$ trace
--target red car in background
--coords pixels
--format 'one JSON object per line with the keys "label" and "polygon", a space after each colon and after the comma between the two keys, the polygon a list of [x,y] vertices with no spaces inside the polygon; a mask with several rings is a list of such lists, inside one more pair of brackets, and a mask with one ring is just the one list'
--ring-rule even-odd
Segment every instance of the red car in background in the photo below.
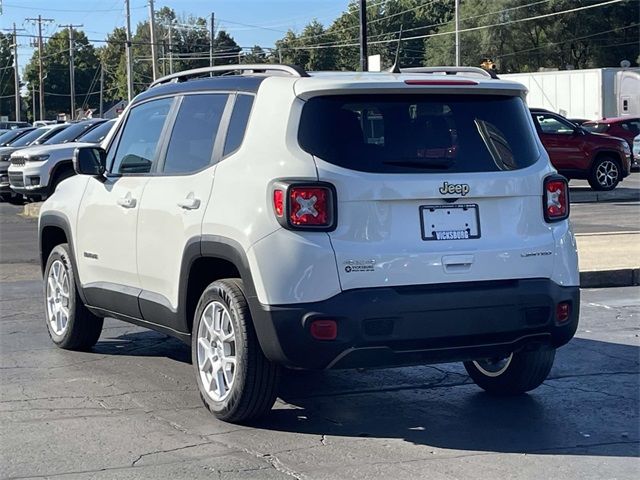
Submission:
{"label": "red car in background", "polygon": [[[581,126],[576,125],[560,115],[543,109],[530,108],[536,129],[554,167],[568,179],[586,179],[594,190],[612,190],[630,173],[631,165],[631,148],[625,139],[604,134],[591,132]],[[630,141],[633,143],[633,135]]]}
{"label": "red car in background", "polygon": [[625,139],[631,148],[633,147],[633,143],[634,137],[640,134],[640,117],[630,117],[617,117],[605,118],[598,120],[588,121],[582,124],[582,127],[589,131],[589,132],[605,134]]}
{"label": "red car in background", "polygon": [[[625,139],[633,151],[634,137],[640,135],[640,117],[626,117],[613,117],[597,120],[585,122],[582,126],[587,130],[594,133],[601,133]],[[633,160],[635,169],[640,162],[640,158],[636,156]]]}

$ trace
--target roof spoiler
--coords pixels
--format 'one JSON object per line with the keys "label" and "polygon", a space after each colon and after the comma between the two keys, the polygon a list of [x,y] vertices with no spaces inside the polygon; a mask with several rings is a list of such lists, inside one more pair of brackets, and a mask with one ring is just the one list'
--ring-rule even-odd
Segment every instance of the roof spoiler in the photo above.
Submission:
{"label": "roof spoiler", "polygon": [[401,69],[402,73],[426,73],[431,74],[444,73],[448,75],[454,75],[460,73],[468,73],[478,75],[495,79],[499,79],[496,73],[492,71],[489,71],[479,67],[461,66],[458,67],[454,66],[438,66],[434,67],[415,67],[403,68]]}

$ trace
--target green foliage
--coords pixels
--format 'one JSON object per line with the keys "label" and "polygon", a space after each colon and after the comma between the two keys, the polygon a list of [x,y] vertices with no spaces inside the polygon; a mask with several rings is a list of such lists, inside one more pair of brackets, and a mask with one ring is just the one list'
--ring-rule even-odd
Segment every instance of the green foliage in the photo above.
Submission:
{"label": "green foliage", "polygon": [[9,34],[4,34],[0,31],[0,116],[7,116],[11,119],[15,119],[15,103],[14,96],[15,88],[13,64],[14,63],[12,50],[13,36]]}
{"label": "green foliage", "polygon": [[[640,60],[638,45],[639,29],[640,1],[628,0],[588,10],[530,20],[534,17],[594,4],[588,0],[461,0],[460,15],[461,64],[478,66],[484,58],[493,58],[501,72],[524,72],[547,68],[580,68],[618,66],[621,60],[626,59],[637,65]],[[392,66],[397,52],[400,66],[449,65],[454,64],[454,0],[370,0],[367,10],[369,55],[381,54],[383,69]],[[289,31],[270,49],[256,45],[244,52],[224,29],[217,32],[213,45],[215,64],[282,62],[301,66],[308,70],[359,70],[359,1],[350,0],[345,11],[327,27],[314,19],[300,32]],[[106,102],[127,98],[125,43],[125,28],[116,28],[107,37],[105,43],[96,50],[81,31],[76,32],[76,104],[98,108],[99,64],[103,64],[105,81],[104,98]],[[158,58],[157,75],[209,65],[209,26],[206,18],[191,16],[179,16],[168,6],[156,11],[156,53]],[[47,118],[69,110],[68,31],[62,29],[45,43],[44,60]],[[149,25],[146,20],[135,27],[132,40],[134,87],[136,93],[144,90],[153,79]],[[0,75],[0,112],[13,112],[13,89],[12,68],[4,68]],[[29,83],[28,107],[31,111],[31,88],[37,88],[37,51],[25,69],[25,78]],[[10,36],[0,34],[0,68],[11,65]],[[402,28],[402,41],[398,43],[399,32]]]}
{"label": "green foliage", "polygon": [[[70,113],[69,41],[69,31],[65,29],[53,34],[43,46],[43,67],[46,119],[52,119],[59,113]],[[75,68],[75,88],[76,92],[75,101],[77,109],[97,104],[99,86],[96,82],[99,74],[99,60],[95,49],[83,32],[74,30],[74,36],[75,54],[74,58]],[[32,111],[33,90],[39,91],[38,78],[38,53],[36,49],[24,72],[24,80],[28,82],[29,95],[27,99],[28,109]],[[36,104],[38,101],[36,93]]]}

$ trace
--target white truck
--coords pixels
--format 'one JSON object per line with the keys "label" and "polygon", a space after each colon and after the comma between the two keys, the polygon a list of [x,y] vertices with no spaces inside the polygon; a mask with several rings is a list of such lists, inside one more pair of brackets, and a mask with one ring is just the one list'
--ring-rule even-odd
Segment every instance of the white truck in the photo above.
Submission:
{"label": "white truck", "polygon": [[613,117],[629,115],[640,116],[640,68],[599,68],[594,69],[535,72],[499,75],[501,79],[518,82],[526,86],[528,90],[527,101],[530,107],[544,108],[561,114],[569,118],[580,118],[592,120],[607,117]]}

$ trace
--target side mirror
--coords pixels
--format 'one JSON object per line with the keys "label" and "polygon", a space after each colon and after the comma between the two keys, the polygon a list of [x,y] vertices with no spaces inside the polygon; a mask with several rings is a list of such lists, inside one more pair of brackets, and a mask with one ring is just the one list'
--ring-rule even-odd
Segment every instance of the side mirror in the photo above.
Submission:
{"label": "side mirror", "polygon": [[104,149],[97,147],[79,147],[75,149],[73,157],[73,164],[75,172],[80,175],[90,175],[96,177],[102,177],[106,170],[106,152]]}

